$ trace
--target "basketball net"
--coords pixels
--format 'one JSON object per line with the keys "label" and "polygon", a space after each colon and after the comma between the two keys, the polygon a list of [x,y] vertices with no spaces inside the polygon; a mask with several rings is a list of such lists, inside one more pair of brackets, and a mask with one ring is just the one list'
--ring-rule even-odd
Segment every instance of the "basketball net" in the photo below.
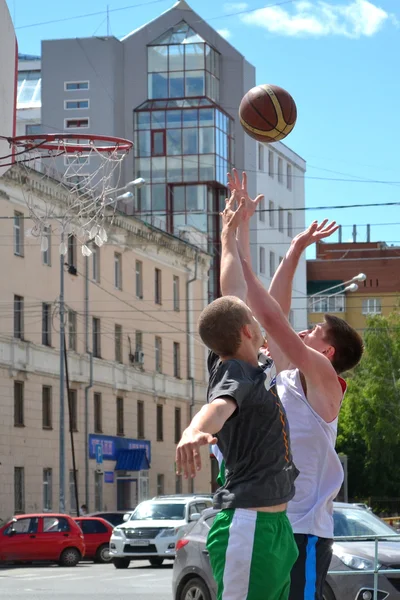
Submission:
{"label": "basketball net", "polygon": [[101,136],[66,134],[46,134],[35,136],[23,136],[8,139],[10,146],[10,156],[0,157],[1,160],[13,159],[9,164],[18,164],[20,168],[18,179],[33,225],[26,234],[40,239],[40,245],[43,252],[47,251],[50,231],[60,235],[61,241],[59,248],[60,253],[66,255],[68,248],[68,236],[74,236],[81,247],[82,255],[87,256],[93,254],[87,242],[93,242],[99,247],[106,243],[108,238],[107,231],[112,223],[117,210],[118,197],[116,196],[121,175],[122,162],[133,145],[131,141]]}

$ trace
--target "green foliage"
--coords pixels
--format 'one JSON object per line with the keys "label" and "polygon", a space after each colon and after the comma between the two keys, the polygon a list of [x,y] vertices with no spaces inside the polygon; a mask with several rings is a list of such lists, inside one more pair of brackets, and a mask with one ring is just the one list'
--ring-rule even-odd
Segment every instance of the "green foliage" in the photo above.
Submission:
{"label": "green foliage", "polygon": [[396,311],[387,317],[381,316],[372,316],[368,318],[364,339],[365,351],[361,362],[348,381],[348,390],[344,400],[339,420],[337,451],[348,455],[348,482],[350,498],[385,497],[398,497],[400,477],[400,313]]}

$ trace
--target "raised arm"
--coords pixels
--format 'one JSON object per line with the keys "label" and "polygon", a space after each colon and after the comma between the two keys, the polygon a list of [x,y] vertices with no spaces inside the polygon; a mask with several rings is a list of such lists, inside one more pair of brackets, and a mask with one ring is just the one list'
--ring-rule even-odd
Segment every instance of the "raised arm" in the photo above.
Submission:
{"label": "raised arm", "polygon": [[[221,255],[220,278],[221,292],[223,296],[229,295],[236,296],[246,302],[247,292],[247,287],[243,272],[242,266],[236,240],[236,233],[238,217],[238,211],[234,211],[235,206],[238,196],[236,190],[231,193],[231,197],[226,202],[226,207],[221,215],[222,219],[221,246],[222,245]],[[238,204],[243,207],[243,200]]]}
{"label": "raised arm", "polygon": [[[291,364],[299,369],[306,379],[307,389],[313,397],[317,397],[320,405],[318,413],[327,421],[334,419],[337,415],[342,397],[342,391],[335,371],[329,359],[319,352],[307,346],[293,330],[278,304],[264,288],[253,272],[247,261],[243,261],[243,270],[247,282],[249,295],[252,299],[252,309],[256,317],[285,357]],[[313,403],[308,393],[309,402]],[[274,353],[271,352],[274,359]]]}

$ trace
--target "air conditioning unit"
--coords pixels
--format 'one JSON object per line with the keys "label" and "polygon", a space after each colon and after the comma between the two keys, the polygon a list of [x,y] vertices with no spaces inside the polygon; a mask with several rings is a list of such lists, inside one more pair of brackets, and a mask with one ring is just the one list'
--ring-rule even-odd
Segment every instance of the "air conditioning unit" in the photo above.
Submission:
{"label": "air conditioning unit", "polygon": [[134,355],[134,362],[138,364],[143,365],[144,363],[144,352],[142,351],[136,351]]}

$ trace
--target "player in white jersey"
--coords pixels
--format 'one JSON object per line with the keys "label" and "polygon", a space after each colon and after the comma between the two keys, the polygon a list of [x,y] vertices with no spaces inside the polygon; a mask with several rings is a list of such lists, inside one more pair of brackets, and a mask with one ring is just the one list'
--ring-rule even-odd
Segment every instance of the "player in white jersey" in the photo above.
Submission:
{"label": "player in white jersey", "polygon": [[[346,385],[338,375],[354,367],[361,359],[363,348],[362,340],[358,333],[343,320],[331,315],[325,315],[325,320],[310,330],[299,334],[305,344],[319,353],[314,355],[314,365],[296,369],[289,363],[272,338],[268,339],[269,350],[275,363],[277,374],[277,389],[288,418],[294,463],[301,472],[296,481],[296,493],[288,508],[288,516],[293,528],[299,551],[299,557],[292,571],[290,600],[322,600],[324,583],[332,554],[333,522],[333,500],[340,489],[343,479],[343,471],[335,449],[338,416]],[[302,252],[310,245],[330,235],[337,230],[335,223],[327,224],[326,220],[319,225],[315,222],[305,231],[294,238],[272,281],[269,291],[287,316],[290,309],[293,279]],[[231,191],[236,190],[238,197],[244,198],[246,211],[238,232],[238,242],[248,289],[247,303],[265,329],[265,312],[263,308],[266,292],[251,269],[249,222],[261,197],[251,200],[247,192],[247,182],[245,173],[241,182],[235,170],[229,177],[229,187]],[[224,271],[221,267],[221,286],[223,294],[229,295],[231,283],[224,278]]]}

